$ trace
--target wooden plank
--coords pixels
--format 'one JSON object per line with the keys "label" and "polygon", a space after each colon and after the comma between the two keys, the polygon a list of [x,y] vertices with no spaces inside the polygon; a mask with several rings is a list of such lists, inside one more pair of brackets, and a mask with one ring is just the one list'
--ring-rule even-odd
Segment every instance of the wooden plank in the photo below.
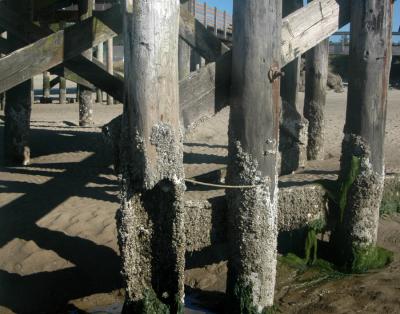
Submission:
{"label": "wooden plank", "polygon": [[185,9],[181,9],[180,30],[180,36],[184,41],[201,55],[205,59],[210,62],[214,61],[220,56],[230,49],[218,39],[214,34],[209,31],[197,20],[193,16],[189,11]]}
{"label": "wooden plank", "polygon": [[281,51],[282,59],[282,65],[285,65],[336,32],[340,28],[349,22],[350,17],[349,0],[315,0],[304,7],[291,14],[282,21],[282,47]]}
{"label": "wooden plank", "polygon": [[180,94],[181,120],[185,129],[188,129],[200,119],[212,116],[223,108],[229,104],[230,88],[231,85],[230,76],[226,74],[231,72],[231,52],[228,53],[215,62],[209,64],[195,72],[192,72],[190,76],[180,81]]}
{"label": "wooden plank", "polygon": [[[80,23],[40,39],[34,43],[13,52],[0,61],[0,91],[6,90],[30,77],[37,75],[72,58],[77,55],[117,34],[113,31],[100,20],[96,18],[90,18]],[[0,18],[4,12],[0,11]],[[44,33],[41,29],[40,33]]]}

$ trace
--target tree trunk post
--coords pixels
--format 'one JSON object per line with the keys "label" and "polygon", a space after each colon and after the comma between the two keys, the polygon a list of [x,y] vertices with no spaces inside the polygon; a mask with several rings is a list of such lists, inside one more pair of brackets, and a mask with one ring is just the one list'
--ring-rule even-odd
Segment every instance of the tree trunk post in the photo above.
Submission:
{"label": "tree trunk post", "polygon": [[[100,43],[97,47],[97,57],[98,61],[102,62],[103,64],[104,60],[104,43]],[[103,103],[103,91],[98,88],[97,87],[96,94],[96,102],[101,103]]]}
{"label": "tree trunk post", "polygon": [[[306,153],[307,133],[307,122],[298,111],[296,105],[297,105],[301,62],[301,58],[297,58],[283,68],[284,75],[281,80],[281,92],[282,104],[280,128],[280,139],[279,148],[281,156],[280,174],[289,174],[296,170],[300,167],[304,167],[307,159]],[[282,16],[285,17],[303,6],[303,0],[286,0],[282,2]]]}
{"label": "tree trunk post", "polygon": [[324,160],[324,134],[325,130],[324,113],[326,101],[329,55],[329,39],[326,39],[306,53],[306,71],[305,90],[304,113],[305,118],[308,120],[308,132],[307,155],[308,160]]}
{"label": "tree trunk post", "polygon": [[[179,59],[179,80],[180,80],[190,75],[190,65],[191,49],[190,47],[183,39],[179,38],[179,53],[178,51]],[[190,5],[189,1],[187,2],[181,0],[181,9],[190,11]]]}
{"label": "tree trunk post", "polygon": [[183,313],[185,250],[184,215],[183,197],[184,193],[183,144],[180,124],[178,60],[179,0],[134,0],[125,8],[124,21],[125,76],[125,101],[122,121],[121,170],[122,175],[121,194],[121,206],[117,215],[118,237],[122,263],[122,270],[126,291],[126,298],[123,313],[167,313]]}
{"label": "tree trunk post", "polygon": [[[30,149],[29,144],[30,122],[32,103],[32,80],[28,80],[12,88],[6,92],[5,118],[4,139],[4,156],[5,162],[9,164],[28,165],[30,161]],[[17,11],[27,19],[32,20],[32,3],[21,0],[7,0],[6,2],[9,8]],[[13,45],[22,47],[25,45],[22,43],[12,35],[8,34],[8,39]]]}
{"label": "tree trunk post", "polygon": [[[232,81],[231,104],[229,126],[229,144],[227,181],[229,185],[238,186],[249,185],[253,188],[227,190],[228,209],[229,251],[227,291],[232,308],[229,313],[260,313],[273,305],[276,272],[277,252],[277,223],[278,175],[277,171],[280,99],[280,62],[282,1],[268,0],[233,0],[233,22],[235,29],[233,36]],[[260,37],[260,33],[267,36]]]}
{"label": "tree trunk post", "polygon": [[379,209],[381,201],[385,175],[384,158],[384,146],[388,88],[391,63],[391,42],[393,4],[391,0],[365,0],[351,2],[351,27],[350,60],[351,68],[349,82],[346,117],[339,178],[340,192],[339,218],[332,239],[338,261],[342,265],[349,271],[361,272],[379,265],[375,264],[372,258],[381,252],[376,246],[379,217]]}
{"label": "tree trunk post", "polygon": [[[111,74],[113,74],[114,70],[113,55],[113,38],[111,38],[107,40],[107,71]],[[114,104],[114,100],[112,96],[108,95],[107,96],[107,105],[112,105]]]}
{"label": "tree trunk post", "polygon": [[[79,86],[78,90],[79,112],[79,126],[89,126],[93,124],[93,92],[89,89],[83,86]],[[81,22],[88,18],[92,16],[93,10],[94,0],[78,0],[79,18]],[[92,49],[89,49],[83,53],[84,56],[92,61]]]}

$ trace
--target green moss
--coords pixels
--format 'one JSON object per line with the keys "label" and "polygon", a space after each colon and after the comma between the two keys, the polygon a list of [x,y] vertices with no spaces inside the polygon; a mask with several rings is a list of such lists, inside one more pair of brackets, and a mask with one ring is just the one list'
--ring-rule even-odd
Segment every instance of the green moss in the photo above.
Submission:
{"label": "green moss", "polygon": [[351,161],[350,168],[347,177],[342,181],[321,180],[316,183],[320,184],[324,188],[326,192],[328,197],[338,206],[339,210],[339,221],[343,222],[344,215],[344,211],[346,207],[347,203],[348,193],[350,189],[357,177],[360,173],[361,162],[361,158],[353,155]]}
{"label": "green moss", "polygon": [[338,201],[340,212],[340,222],[343,222],[344,212],[347,202],[348,193],[350,189],[360,172],[361,162],[361,158],[354,156],[352,156],[351,162],[351,166],[349,172],[347,176],[344,180],[340,185],[338,196]]}
{"label": "green moss", "polygon": [[278,260],[289,267],[297,270],[299,274],[306,274],[311,272],[313,275],[310,277],[308,274],[307,279],[303,280],[300,278],[297,279],[298,283],[303,285],[309,283],[322,282],[320,281],[332,280],[344,277],[347,275],[337,270],[335,266],[331,263],[325,260],[321,259],[316,259],[312,265],[308,264],[306,260],[299,257],[290,253],[285,256],[280,256]]}
{"label": "green moss", "polygon": [[372,246],[353,248],[353,260],[351,266],[348,270],[353,273],[362,273],[372,269],[377,269],[385,267],[393,261],[393,253],[383,248],[378,247],[371,245]]}
{"label": "green moss", "polygon": [[134,312],[136,313],[147,314],[170,314],[170,311],[168,305],[164,304],[163,302],[159,300],[156,294],[152,289],[148,289],[144,294],[144,298],[136,304],[135,304],[134,308]]}
{"label": "green moss", "polygon": [[306,263],[312,265],[316,262],[317,258],[318,244],[317,234],[321,232],[322,232],[325,227],[325,221],[321,219],[314,221],[310,223],[308,227],[308,231],[305,244],[305,257]]}
{"label": "green moss", "polygon": [[241,283],[236,283],[234,290],[234,301],[231,307],[231,313],[246,314],[271,314],[276,313],[276,307],[274,306],[265,309],[260,313],[257,309],[253,304],[252,291],[252,287]]}

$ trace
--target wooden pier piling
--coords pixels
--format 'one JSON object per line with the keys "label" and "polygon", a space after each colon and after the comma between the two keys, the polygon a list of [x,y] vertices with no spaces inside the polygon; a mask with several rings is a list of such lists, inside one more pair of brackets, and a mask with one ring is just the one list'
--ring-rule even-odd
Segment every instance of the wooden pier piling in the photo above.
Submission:
{"label": "wooden pier piling", "polygon": [[[229,249],[227,293],[230,299],[230,313],[261,313],[273,305],[276,272],[277,244],[277,199],[278,195],[277,174],[280,99],[281,26],[282,8],[281,1],[269,0],[234,0],[233,18],[235,30],[233,36],[232,75],[231,104],[229,124],[229,142],[227,184],[234,186],[252,186],[252,188],[227,190],[229,226],[228,235]],[[266,35],[260,38],[260,34]]]}
{"label": "wooden pier piling", "polygon": [[133,0],[132,6],[127,6],[124,18],[125,76],[125,100],[122,124],[121,168],[122,174],[122,204],[117,216],[118,233],[126,295],[123,313],[182,313],[183,309],[185,252],[184,217],[183,196],[184,190],[183,149],[180,119],[178,73],[179,0],[157,0],[151,1]]}

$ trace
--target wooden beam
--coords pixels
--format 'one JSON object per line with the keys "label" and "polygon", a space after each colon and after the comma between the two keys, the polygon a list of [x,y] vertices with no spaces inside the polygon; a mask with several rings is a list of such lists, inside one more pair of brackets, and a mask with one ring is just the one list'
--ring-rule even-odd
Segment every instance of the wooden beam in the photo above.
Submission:
{"label": "wooden beam", "polygon": [[350,1],[346,0],[314,0],[306,6],[289,15],[282,23],[282,38],[281,45],[282,65],[285,65],[333,34],[339,29],[350,21],[350,8],[349,10]]}
{"label": "wooden beam", "polygon": [[50,88],[52,88],[58,84],[60,83],[60,77],[56,76],[58,77],[52,79],[50,82]]}
{"label": "wooden beam", "polygon": [[208,61],[211,62],[215,61],[217,58],[230,49],[218,39],[213,33],[209,31],[186,9],[182,7],[181,11],[180,28],[180,37],[190,46],[195,50],[204,58]]}
{"label": "wooden beam", "polygon": [[[6,90],[19,83],[24,81],[27,77],[32,77],[62,63],[67,60],[100,43],[117,34],[113,31],[100,20],[96,18],[90,18],[80,23],[47,36],[38,40],[34,43],[24,47],[10,54],[0,61],[0,91]],[[33,35],[26,35],[15,32],[26,41],[29,37],[37,37],[44,32],[40,27]],[[0,8],[0,23],[4,12]],[[10,32],[14,33],[12,29]]]}

